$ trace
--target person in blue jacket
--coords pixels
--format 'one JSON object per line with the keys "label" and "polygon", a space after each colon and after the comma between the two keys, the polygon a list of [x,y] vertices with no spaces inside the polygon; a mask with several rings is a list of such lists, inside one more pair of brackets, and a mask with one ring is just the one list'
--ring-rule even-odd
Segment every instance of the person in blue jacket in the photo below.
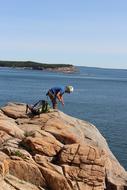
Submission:
{"label": "person in blue jacket", "polygon": [[47,94],[46,94],[50,99],[51,100],[53,109],[57,109],[57,99],[64,107],[64,103],[63,94],[65,93],[69,93],[73,92],[74,89],[73,86],[64,86],[66,87],[62,86],[64,87],[54,87],[48,90]]}

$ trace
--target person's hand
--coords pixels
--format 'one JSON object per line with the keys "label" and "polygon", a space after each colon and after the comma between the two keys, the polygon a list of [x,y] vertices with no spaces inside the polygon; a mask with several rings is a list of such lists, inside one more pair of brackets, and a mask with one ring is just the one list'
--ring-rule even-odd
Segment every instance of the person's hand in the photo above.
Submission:
{"label": "person's hand", "polygon": [[63,106],[64,106],[64,102],[61,102]]}

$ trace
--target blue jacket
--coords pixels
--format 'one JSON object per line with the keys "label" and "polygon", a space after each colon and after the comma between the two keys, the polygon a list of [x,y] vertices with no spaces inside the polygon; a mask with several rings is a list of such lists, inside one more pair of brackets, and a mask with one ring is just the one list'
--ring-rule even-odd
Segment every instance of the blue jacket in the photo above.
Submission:
{"label": "blue jacket", "polygon": [[65,92],[65,87],[54,87],[49,90],[56,96],[59,91],[62,96]]}

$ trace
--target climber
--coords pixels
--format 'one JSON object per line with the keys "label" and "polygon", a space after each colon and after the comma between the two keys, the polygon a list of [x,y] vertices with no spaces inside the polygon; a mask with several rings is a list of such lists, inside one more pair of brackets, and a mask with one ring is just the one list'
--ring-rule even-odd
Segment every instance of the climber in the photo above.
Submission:
{"label": "climber", "polygon": [[64,103],[63,94],[65,93],[69,93],[73,92],[74,88],[71,86],[67,86],[63,87],[54,87],[48,90],[47,94],[45,95],[49,97],[52,103],[52,105],[53,109],[57,109],[57,98],[60,103],[61,101],[61,103],[64,107]]}

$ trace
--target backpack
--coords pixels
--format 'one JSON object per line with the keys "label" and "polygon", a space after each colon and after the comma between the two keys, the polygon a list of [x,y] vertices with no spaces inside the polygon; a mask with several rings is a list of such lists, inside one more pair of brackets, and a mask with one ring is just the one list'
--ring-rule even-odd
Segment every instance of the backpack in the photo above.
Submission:
{"label": "backpack", "polygon": [[41,113],[45,113],[49,112],[50,107],[48,102],[45,100],[40,100],[31,107],[28,105],[28,107],[33,115],[40,115]]}

